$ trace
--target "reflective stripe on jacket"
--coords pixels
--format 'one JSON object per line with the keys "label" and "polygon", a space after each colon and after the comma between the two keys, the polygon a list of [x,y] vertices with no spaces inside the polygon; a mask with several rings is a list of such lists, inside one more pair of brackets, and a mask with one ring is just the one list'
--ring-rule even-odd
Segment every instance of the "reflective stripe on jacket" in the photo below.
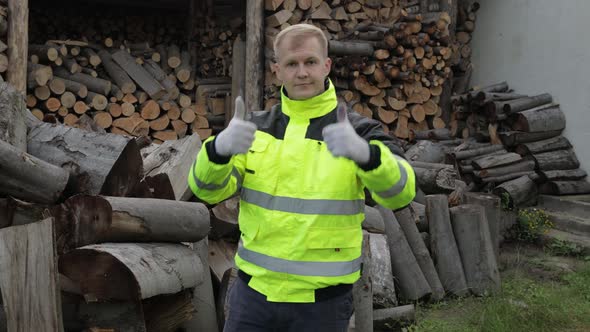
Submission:
{"label": "reflective stripe on jacket", "polygon": [[415,196],[415,177],[411,167],[403,158],[392,154],[392,150],[402,155],[402,150],[394,146],[393,140],[383,133],[380,123],[349,112],[349,118],[358,133],[376,147],[378,162],[374,169],[364,170],[354,162],[344,158],[333,157],[322,140],[321,132],[326,125],[336,122],[336,95],[332,83],[323,94],[304,101],[294,101],[283,95],[282,103],[268,112],[253,112],[251,119],[259,127],[253,145],[247,154],[235,156],[218,164],[211,160],[213,137],[206,141],[190,171],[189,184],[196,196],[209,203],[217,203],[229,197],[239,189],[240,199],[239,226],[242,233],[235,264],[252,277],[249,286],[265,295],[270,302],[314,302],[314,290],[338,284],[353,284],[360,276],[362,234],[361,225],[364,215],[364,187],[371,191],[373,199],[385,207],[396,209],[408,205]]}

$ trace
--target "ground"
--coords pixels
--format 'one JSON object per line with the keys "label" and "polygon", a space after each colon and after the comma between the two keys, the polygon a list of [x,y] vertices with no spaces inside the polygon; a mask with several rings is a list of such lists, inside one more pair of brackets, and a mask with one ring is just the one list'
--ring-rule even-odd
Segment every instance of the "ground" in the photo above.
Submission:
{"label": "ground", "polygon": [[415,325],[401,329],[408,332],[421,331],[453,332],[482,331],[508,331],[513,332],[528,331],[590,331],[590,256],[569,257],[557,256],[543,247],[514,243],[503,245],[499,263],[502,280],[502,289],[500,293],[486,298],[469,297],[461,299],[454,299],[431,305],[418,305],[417,310],[417,321]]}

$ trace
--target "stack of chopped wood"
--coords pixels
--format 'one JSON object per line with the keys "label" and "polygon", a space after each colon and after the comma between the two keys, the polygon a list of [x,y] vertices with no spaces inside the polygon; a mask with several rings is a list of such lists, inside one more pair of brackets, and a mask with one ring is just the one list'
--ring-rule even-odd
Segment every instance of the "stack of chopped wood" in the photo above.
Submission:
{"label": "stack of chopped wood", "polygon": [[455,41],[452,45],[452,51],[451,63],[453,71],[453,86],[452,91],[455,93],[463,93],[468,89],[473,70],[473,66],[471,62],[471,58],[472,50],[470,44],[475,27],[476,13],[479,8],[479,3],[474,1],[460,0],[458,3],[458,7],[456,27]]}
{"label": "stack of chopped wood", "polygon": [[276,35],[281,28],[301,22],[313,23],[324,31],[329,41],[329,55],[334,59],[331,77],[337,88],[339,95],[356,111],[366,116],[379,119],[386,129],[401,138],[408,138],[410,128],[422,130],[445,127],[439,104],[443,84],[451,71],[450,60],[452,55],[450,26],[451,18],[447,10],[434,12],[409,13],[394,1],[377,1],[365,0],[344,2],[336,1],[328,2],[322,1],[268,0],[266,4],[267,14],[265,35],[267,67],[265,83],[266,109],[277,102],[278,82],[269,65],[273,59],[272,44]]}
{"label": "stack of chopped wood", "polygon": [[5,1],[0,1],[0,76],[3,82],[6,80],[6,72],[8,68],[8,62],[7,51],[8,47],[7,45],[8,17],[7,19],[8,14],[7,1],[3,0]]}
{"label": "stack of chopped wood", "polygon": [[[195,132],[204,140],[213,133],[209,123],[211,117],[217,125],[215,116],[225,113],[225,90],[209,89],[197,96],[198,86],[208,82],[200,82],[199,76],[215,74],[228,75],[230,62],[226,62],[226,68],[219,72],[217,64],[209,69],[207,62],[227,58],[231,53],[232,39],[241,23],[234,25],[232,30],[223,25],[217,27],[208,25],[204,30],[194,29],[195,36],[203,40],[191,52],[185,47],[187,39],[178,23],[178,18],[174,24],[166,26],[169,21],[150,16],[124,17],[105,15],[100,19],[90,19],[84,24],[77,25],[51,19],[46,34],[39,27],[51,13],[35,14],[32,31],[34,43],[28,46],[30,54],[27,105],[38,118],[50,122],[60,122],[72,126],[78,126],[80,115],[87,114],[101,127],[112,133],[135,136],[149,136],[156,142],[178,139]],[[124,25],[125,20],[131,20],[134,24]]]}
{"label": "stack of chopped wood", "polygon": [[[38,121],[26,108],[14,87],[0,82],[0,104],[4,110],[0,115],[0,223],[0,236],[4,245],[0,249],[0,267],[6,272],[0,280],[10,330],[38,331],[63,322],[66,330],[103,329],[143,331],[173,331],[190,321],[198,306],[213,306],[213,296],[206,257],[202,252],[210,223],[208,208],[203,204],[184,201],[191,197],[187,182],[188,170],[200,148],[200,140],[197,135],[147,148],[142,159],[140,151],[142,141],[129,137],[107,133],[93,123],[92,119],[84,115],[86,130]],[[186,242],[195,244],[197,251],[187,246]],[[23,293],[21,289],[33,289],[37,291]],[[38,309],[46,313],[42,316],[36,315]],[[33,243],[38,247],[25,245],[21,243]],[[202,295],[209,289],[210,297]]]}
{"label": "stack of chopped wood", "polygon": [[[493,192],[505,199],[508,206],[525,206],[535,204],[538,193],[557,194],[578,194],[590,192],[590,185],[585,178],[587,174],[579,168],[580,164],[570,143],[561,133],[565,128],[565,117],[558,104],[554,103],[552,97],[547,93],[531,96],[517,94],[510,90],[506,81],[493,85],[473,90],[461,95],[453,96],[454,109],[450,129],[422,131],[412,131],[410,136],[419,142],[408,149],[407,155],[417,168],[438,169],[445,169],[460,177],[469,186],[467,190]],[[450,185],[446,189],[438,172],[434,182],[427,176],[417,177],[422,190],[426,193],[441,193],[459,189]],[[445,182],[452,183],[453,179]]]}

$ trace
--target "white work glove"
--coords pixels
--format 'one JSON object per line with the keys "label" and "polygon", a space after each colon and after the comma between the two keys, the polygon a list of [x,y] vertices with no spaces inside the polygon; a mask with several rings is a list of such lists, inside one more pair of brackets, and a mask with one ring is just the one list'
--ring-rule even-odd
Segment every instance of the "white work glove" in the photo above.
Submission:
{"label": "white work glove", "polygon": [[337,109],[337,123],[328,125],[324,128],[322,133],[328,149],[334,157],[343,157],[354,161],[359,165],[365,165],[369,162],[370,156],[370,147],[368,142],[358,135],[347,117],[347,113],[345,108],[341,103]]}
{"label": "white work glove", "polygon": [[219,133],[215,140],[215,150],[218,155],[225,157],[230,157],[236,154],[242,154],[248,152],[254,140],[257,127],[254,123],[244,120],[246,115],[245,105],[242,97],[238,96],[235,102],[235,113],[227,128]]}

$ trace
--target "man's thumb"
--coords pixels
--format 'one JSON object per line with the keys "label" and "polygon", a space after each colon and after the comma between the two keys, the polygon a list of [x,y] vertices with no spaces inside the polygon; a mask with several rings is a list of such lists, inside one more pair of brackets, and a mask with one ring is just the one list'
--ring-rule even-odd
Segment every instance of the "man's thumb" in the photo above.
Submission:
{"label": "man's thumb", "polygon": [[246,113],[244,100],[243,99],[241,96],[238,96],[235,101],[235,107],[234,114],[233,118],[236,118],[244,121]]}
{"label": "man's thumb", "polygon": [[340,122],[345,122],[349,119],[347,119],[347,114],[346,107],[342,104],[340,103],[337,108],[337,121]]}

